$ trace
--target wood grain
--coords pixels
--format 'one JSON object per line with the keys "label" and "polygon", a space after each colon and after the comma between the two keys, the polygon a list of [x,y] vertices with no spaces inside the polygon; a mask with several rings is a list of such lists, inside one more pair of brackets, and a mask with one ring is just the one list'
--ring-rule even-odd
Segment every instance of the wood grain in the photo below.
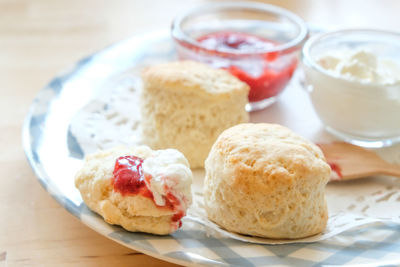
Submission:
{"label": "wood grain", "polygon": [[[150,0],[142,1],[120,0],[109,1],[105,0],[0,0],[0,145],[0,168],[1,172],[0,189],[0,266],[173,266],[173,264],[161,261],[126,248],[92,231],[67,212],[45,192],[37,181],[25,158],[21,143],[21,124],[35,95],[52,77],[79,59],[138,32],[148,31],[161,28],[168,28],[174,15],[183,9],[207,1],[197,0],[186,1],[182,0]],[[267,2],[282,6],[297,13],[309,22],[344,27],[370,27],[397,30],[400,25],[398,14],[400,7],[400,1],[390,0],[338,0],[334,1],[324,0],[276,0]]]}
{"label": "wood grain", "polygon": [[332,169],[336,173],[338,177],[331,177],[331,181],[342,181],[354,179],[361,179],[376,175],[386,175],[400,178],[400,166],[398,165],[392,164],[384,160],[377,154],[373,151],[369,150],[344,142],[334,142],[332,143],[318,144],[322,151],[327,161],[330,165]]}

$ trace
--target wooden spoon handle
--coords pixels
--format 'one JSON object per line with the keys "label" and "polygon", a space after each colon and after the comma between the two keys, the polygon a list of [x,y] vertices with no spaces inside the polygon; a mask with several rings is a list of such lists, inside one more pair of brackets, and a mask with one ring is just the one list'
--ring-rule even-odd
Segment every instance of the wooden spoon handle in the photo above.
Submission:
{"label": "wooden spoon handle", "polygon": [[400,178],[400,165],[388,164],[386,164],[381,170],[382,174],[383,174]]}

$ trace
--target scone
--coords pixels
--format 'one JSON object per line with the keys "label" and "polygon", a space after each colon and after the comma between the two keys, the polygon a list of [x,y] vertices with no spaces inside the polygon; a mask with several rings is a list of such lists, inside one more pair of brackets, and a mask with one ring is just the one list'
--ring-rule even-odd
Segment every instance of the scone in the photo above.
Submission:
{"label": "scone", "polygon": [[244,107],[248,102],[248,96],[249,87],[244,83],[224,70],[214,69],[204,64],[191,61],[178,61],[158,65],[148,68],[142,73],[143,89],[141,101],[142,127],[142,135],[144,143],[154,149],[174,148],[182,152],[189,161],[192,168],[202,167],[212,145],[222,131],[234,125],[248,121],[249,117]]}
{"label": "scone", "polygon": [[75,177],[75,185],[79,190],[84,201],[89,208],[102,216],[107,223],[120,225],[127,230],[144,232],[163,235],[170,233],[178,229],[181,225],[181,220],[192,201],[191,189],[192,179],[192,174],[186,159],[179,151],[172,149],[154,151],[144,145],[132,148],[116,148],[87,156],[82,168]]}
{"label": "scone", "polygon": [[320,149],[315,145],[282,126],[274,124],[259,123],[261,124],[241,124],[224,131],[215,142],[205,163],[206,175],[204,187],[205,206],[209,219],[226,229],[233,232],[249,235],[277,239],[294,239],[314,235],[321,232],[325,229],[328,217],[327,206],[325,198],[325,188],[330,176],[330,167],[326,162]]}

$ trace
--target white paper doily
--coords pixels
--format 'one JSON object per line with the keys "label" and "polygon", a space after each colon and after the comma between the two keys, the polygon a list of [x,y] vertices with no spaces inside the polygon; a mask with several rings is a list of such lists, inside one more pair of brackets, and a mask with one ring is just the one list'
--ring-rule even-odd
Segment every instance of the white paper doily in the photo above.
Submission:
{"label": "white paper doily", "polygon": [[[204,176],[203,171],[197,170],[195,174],[194,188],[195,200],[187,218],[203,224],[209,229],[210,234],[219,235],[247,242],[266,244],[274,244],[312,242],[323,240],[353,228],[378,222],[389,222],[400,223],[400,181],[392,177],[370,177],[353,181],[329,183],[326,190],[329,212],[329,218],[328,225],[324,233],[308,238],[293,240],[274,240],[245,236],[228,232],[209,221],[202,207],[202,180]],[[105,149],[120,145],[132,146],[140,143],[140,126],[139,95],[141,84],[137,69],[131,72],[122,74],[110,80],[88,104],[75,115],[70,125],[70,129],[85,154],[94,152],[100,149]],[[288,127],[307,138],[315,142],[328,142],[334,140],[323,128],[313,109],[306,92],[301,88],[299,73],[296,73],[291,83],[279,98],[278,102],[265,110],[251,113],[251,122],[262,122],[279,123]],[[390,162],[400,164],[400,145],[377,150],[377,153]]]}

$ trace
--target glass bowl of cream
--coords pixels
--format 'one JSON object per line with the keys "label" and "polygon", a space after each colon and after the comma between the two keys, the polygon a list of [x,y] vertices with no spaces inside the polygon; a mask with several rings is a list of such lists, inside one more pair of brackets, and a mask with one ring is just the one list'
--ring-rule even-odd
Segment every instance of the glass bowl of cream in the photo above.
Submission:
{"label": "glass bowl of cream", "polygon": [[400,33],[374,30],[361,29],[359,30],[345,30],[321,34],[311,37],[304,45],[302,51],[302,59],[307,87],[314,109],[328,131],[343,140],[360,146],[373,148],[389,146],[400,141]]}

